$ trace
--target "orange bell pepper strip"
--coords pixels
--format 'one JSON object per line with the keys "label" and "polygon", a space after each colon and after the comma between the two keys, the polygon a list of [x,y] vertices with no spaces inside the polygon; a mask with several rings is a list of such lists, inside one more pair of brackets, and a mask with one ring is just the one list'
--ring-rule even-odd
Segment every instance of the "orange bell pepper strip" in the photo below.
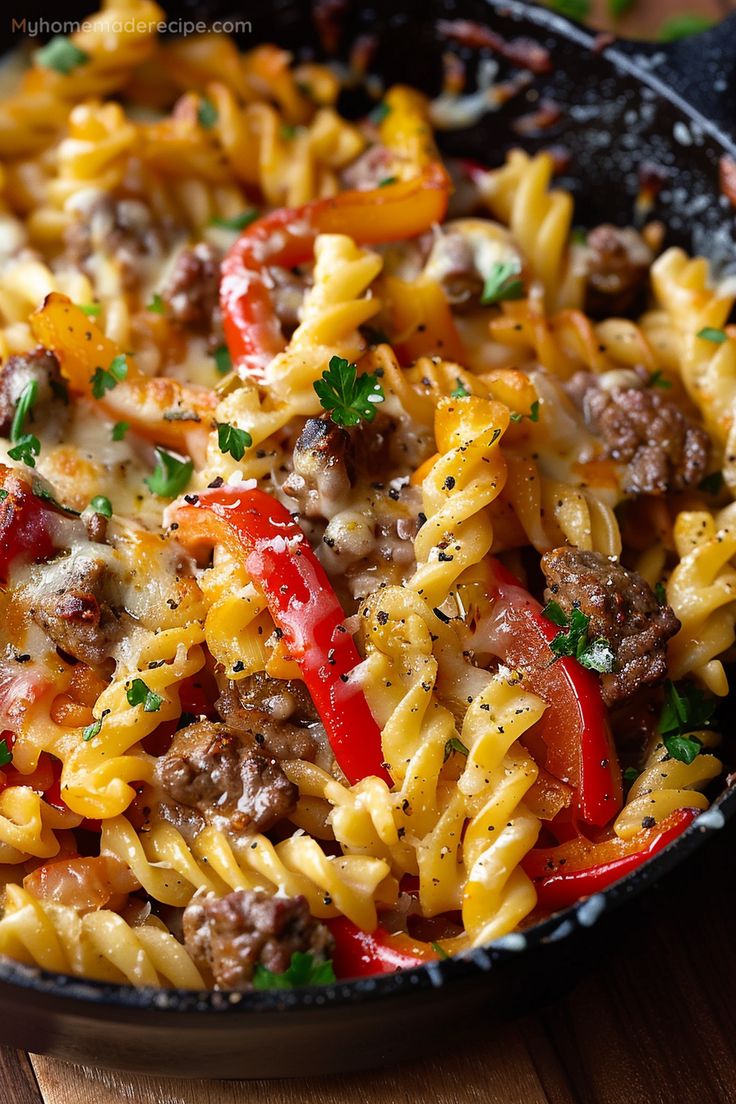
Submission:
{"label": "orange bell pepper strip", "polygon": [[271,301],[268,266],[292,268],[312,258],[316,236],[325,233],[344,233],[361,245],[410,239],[428,230],[444,217],[451,183],[443,167],[436,162],[427,166],[414,179],[398,181],[377,189],[347,191],[332,197],[313,201],[299,208],[278,209],[251,224],[231,248],[223,262],[220,297],[225,335],[234,368],[242,377],[264,382],[270,361],[285,348],[285,341]]}
{"label": "orange bell pepper strip", "polygon": [[133,430],[150,439],[183,452],[190,452],[197,438],[205,445],[217,399],[213,391],[166,377],[149,377],[139,370],[132,357],[126,357],[125,377],[117,380],[97,398],[93,390],[96,371],[107,372],[121,351],[84,312],[65,296],[55,292],[48,295],[40,308],[30,318],[34,338],[57,357],[61,372],[73,392],[95,400],[110,417],[126,421]]}

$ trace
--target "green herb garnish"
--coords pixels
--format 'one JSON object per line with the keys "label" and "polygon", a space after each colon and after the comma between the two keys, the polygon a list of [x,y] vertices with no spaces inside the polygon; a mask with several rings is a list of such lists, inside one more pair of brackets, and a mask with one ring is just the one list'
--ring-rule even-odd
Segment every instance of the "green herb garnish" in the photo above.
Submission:
{"label": "green herb garnish", "polygon": [[256,965],[253,977],[253,988],[257,990],[274,989],[287,989],[330,984],[336,980],[333,965],[330,960],[317,959],[311,953],[295,951],[292,955],[289,967],[282,973],[276,973],[261,964]]}
{"label": "green herb garnish", "polygon": [[232,369],[232,363],[229,351],[226,345],[221,345],[214,352],[214,356],[216,369],[219,374],[224,375],[228,374]]}
{"label": "green herb garnish", "polygon": [[218,122],[218,112],[216,107],[208,98],[202,98],[199,104],[197,114],[197,119],[200,126],[204,129],[209,130]]}
{"label": "green herb garnish", "polygon": [[142,704],[144,712],[155,712],[159,711],[163,702],[163,698],[150,689],[143,680],[139,678],[134,678],[130,687],[127,691],[126,696],[129,706],[135,707]]}
{"label": "green herb garnish", "polygon": [[184,461],[160,447],[156,447],[156,467],[152,475],[144,480],[145,483],[153,493],[161,497],[174,498],[187,486],[192,474],[194,465],[192,460]]}
{"label": "green herb garnish", "polygon": [[532,422],[538,422],[539,418],[539,400],[535,400],[531,405],[528,414],[524,414],[516,412],[510,412],[510,421],[517,423],[521,422],[524,418],[528,418]]}
{"label": "green herb garnish", "polygon": [[695,335],[699,338],[717,344],[722,344],[726,342],[728,338],[727,334],[724,330],[711,327],[704,327]]}
{"label": "green herb garnish", "polygon": [[662,581],[658,581],[655,585],[654,589],[654,593],[658,603],[661,607],[667,603],[667,597],[665,585]]}
{"label": "green herb garnish", "polygon": [[383,101],[373,108],[368,115],[368,120],[375,125],[380,125],[391,112],[391,106]]}
{"label": "green herb garnish", "polygon": [[67,75],[80,66],[87,63],[90,59],[90,55],[78,47],[65,36],[55,36],[46,45],[35,52],[34,57],[35,62],[45,68],[53,70],[63,75]]}
{"label": "green herb garnish", "polygon": [[391,185],[397,182],[398,178],[394,175],[388,176],[382,179],[378,183],[378,187],[381,188]]}
{"label": "green herb garnish", "polygon": [[288,141],[293,140],[296,136],[299,128],[293,124],[282,124],[280,128],[280,133],[283,138]]}
{"label": "green herb garnish", "polygon": [[8,491],[4,489],[0,489],[0,502],[4,502],[9,496],[9,492]]}
{"label": "green herb garnish", "polygon": [[685,684],[681,690],[669,679],[665,684],[665,699],[658,725],[658,729],[668,754],[673,758],[688,764],[694,760],[702,748],[702,742],[691,733],[710,724],[715,708],[715,701],[707,698],[699,688],[691,684]]}
{"label": "green herb garnish", "polygon": [[357,368],[355,364],[334,355],[330,360],[328,369],[323,372],[321,379],[314,382],[313,386],[323,408],[330,413],[333,422],[342,426],[351,426],[359,424],[361,420],[372,423],[376,414],[376,406],[384,401],[385,395],[377,376],[372,374],[357,375]]}
{"label": "green herb garnish", "polygon": [[450,397],[457,399],[465,397],[469,397],[470,393],[466,388],[462,381],[459,377],[456,377],[456,382],[457,386],[450,392]]}
{"label": "green herb garnish", "polygon": [[493,265],[485,280],[480,302],[485,305],[511,300],[517,300],[523,297],[524,291],[523,281],[517,277],[521,267],[518,260],[506,262],[500,262]]}
{"label": "green herb garnish", "polygon": [[100,304],[92,303],[94,304],[79,304],[79,309],[86,315],[90,317],[98,317],[100,314],[102,309]]}
{"label": "green herb garnish", "polygon": [[259,217],[259,213],[257,209],[249,209],[239,214],[231,217],[216,217],[211,220],[211,225],[235,231],[241,231],[246,228]]}
{"label": "green herb garnish", "polygon": [[608,8],[609,12],[614,19],[617,19],[628,13],[635,4],[636,0],[608,0]]}
{"label": "green herb garnish", "polygon": [[103,398],[106,392],[113,389],[126,378],[128,371],[127,359],[125,353],[115,356],[107,369],[97,367],[91,379],[93,397],[98,400]]}
{"label": "green herb garnish", "polygon": [[683,13],[672,17],[664,22],[660,29],[658,37],[660,41],[671,42],[703,32],[713,26],[713,19],[698,13]]}
{"label": "green herb garnish", "polygon": [[16,445],[12,448],[8,450],[8,456],[13,459],[20,461],[31,467],[35,467],[35,460],[40,455],[41,447],[39,439],[34,435],[30,434],[26,434],[19,438]]}
{"label": "green herb garnish", "polygon": [[111,501],[105,495],[99,495],[94,497],[90,502],[89,507],[93,512],[101,515],[107,518],[111,518],[113,513]]}
{"label": "green herb garnish", "polygon": [[443,762],[447,762],[447,761],[453,753],[457,753],[467,757],[469,753],[469,749],[464,745],[460,739],[456,737],[452,737],[446,741],[444,749],[444,757]]}
{"label": "green herb garnish", "polygon": [[0,768],[7,766],[12,763],[13,759],[12,753],[8,746],[6,737],[0,740]]}
{"label": "green herb garnish", "polygon": [[628,767],[623,772],[623,781],[629,786],[633,784],[640,775],[641,771],[634,767]]}
{"label": "green herb garnish", "polygon": [[575,606],[568,617],[558,603],[552,599],[544,608],[543,615],[563,630],[554,637],[549,646],[557,659],[566,656],[573,657],[585,667],[600,673],[610,673],[615,667],[615,656],[609,643],[602,637],[595,638],[591,641],[588,637],[590,618]]}
{"label": "green herb garnish", "polygon": [[157,292],[152,295],[151,301],[147,304],[145,310],[151,313],[163,314],[165,310],[165,304],[160,294]]}
{"label": "green herb garnish", "polygon": [[252,447],[252,437],[249,432],[227,423],[217,423],[218,445],[223,455],[228,453],[237,461],[241,460],[247,448]]}
{"label": "green herb garnish", "polygon": [[589,16],[590,12],[590,0],[551,0],[550,6],[556,11],[570,18],[581,22]]}
{"label": "green herb garnish", "polygon": [[130,427],[129,423],[123,421],[119,421],[113,426],[111,434],[113,441],[122,441]]}
{"label": "green herb garnish", "polygon": [[102,726],[102,720],[97,720],[84,728],[82,736],[83,741],[86,742],[90,741],[100,733]]}
{"label": "green herb garnish", "polygon": [[647,386],[652,387],[656,387],[662,389],[670,389],[672,385],[671,381],[666,378],[661,370],[657,369],[655,372],[651,373],[647,382]]}
{"label": "green herb garnish", "polygon": [[438,956],[440,958],[445,960],[451,957],[444,949],[439,942],[433,941],[430,945],[435,952]]}
{"label": "green herb garnish", "polygon": [[28,381],[23,390],[16,405],[12,422],[10,433],[10,439],[14,442],[20,440],[23,435],[23,430],[25,421],[33,406],[37,400],[39,387],[36,379]]}

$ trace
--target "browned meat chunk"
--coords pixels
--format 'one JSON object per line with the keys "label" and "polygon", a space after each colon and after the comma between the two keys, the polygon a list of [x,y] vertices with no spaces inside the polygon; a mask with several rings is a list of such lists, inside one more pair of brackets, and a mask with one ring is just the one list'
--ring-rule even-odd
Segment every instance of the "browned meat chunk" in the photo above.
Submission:
{"label": "browned meat chunk", "polygon": [[624,488],[630,494],[661,494],[696,487],[707,471],[709,455],[709,440],[707,432],[688,417],[673,400],[655,388],[619,387],[609,390],[599,386],[594,377],[588,373],[578,373],[570,382],[571,393],[579,398],[588,427],[602,439],[611,458],[627,465]]}
{"label": "browned meat chunk", "polygon": [[253,743],[244,742],[224,725],[204,721],[187,726],[177,733],[167,754],[157,762],[158,778],[166,792],[177,804],[196,809],[208,820],[215,818],[226,819],[230,828],[238,832],[265,831],[292,812],[298,798],[298,788],[288,780],[276,760],[256,751]]}
{"label": "browned meat chunk", "polygon": [[263,672],[259,672],[230,684],[229,688],[235,690],[242,708],[254,710],[266,714],[275,722],[291,721],[295,725],[305,726],[318,723],[319,717],[305,684],[300,680],[288,680],[273,678]]}
{"label": "browned meat chunk", "polygon": [[120,619],[111,606],[106,595],[107,585],[107,568],[102,561],[90,558],[70,558],[53,561],[44,571],[30,612],[33,619],[60,650],[76,659],[93,666],[100,664],[109,657],[120,632]]}
{"label": "browned meat chunk", "polygon": [[542,557],[541,565],[547,582],[544,600],[557,602],[568,616],[575,607],[589,617],[589,639],[604,637],[614,652],[616,666],[613,672],[601,676],[602,697],[609,707],[628,698],[642,688],[659,683],[667,674],[666,643],[679,629],[680,623],[669,605],[660,605],[651,588],[641,576],[599,553],[566,547],[550,551]]}
{"label": "browned meat chunk", "polygon": [[199,968],[212,977],[216,986],[221,989],[246,990],[250,988],[256,967],[260,965],[275,973],[285,973],[295,952],[308,953],[323,961],[330,957],[334,941],[326,926],[311,917],[306,899],[302,897],[290,898],[271,896],[262,891],[237,890],[222,898],[210,896],[193,900],[185,909],[183,920],[185,944]]}
{"label": "browned meat chunk", "polygon": [[147,264],[164,256],[165,236],[146,204],[134,199],[117,199],[107,195],[98,199],[70,225],[65,235],[66,257],[71,264],[92,275],[89,263],[91,258],[100,254],[113,258],[118,262],[125,286],[129,289],[136,288],[145,275]]}
{"label": "browned meat chunk", "polygon": [[219,329],[219,287],[221,259],[218,250],[206,243],[199,243],[192,248],[183,250],[179,255],[162,293],[168,309],[168,314],[174,321],[198,331],[208,333]]}
{"label": "browned meat chunk", "polygon": [[17,404],[28,383],[35,382],[38,388],[36,400],[28,415],[27,424],[32,424],[35,418],[43,419],[48,408],[54,400],[64,401],[66,397],[65,385],[60,373],[58,363],[54,355],[40,346],[31,352],[12,356],[8,359],[7,363],[0,371],[0,436],[9,437]]}
{"label": "browned meat chunk", "polygon": [[330,421],[319,418],[309,418],[296,443],[293,454],[293,471],[283,484],[284,492],[297,500],[300,514],[306,517],[329,517],[347,505],[351,486],[349,462],[350,437],[346,431]]}
{"label": "browned meat chunk", "polygon": [[632,228],[618,228],[609,224],[603,224],[590,231],[587,240],[587,263],[586,312],[596,318],[625,314],[635,308],[644,291],[649,269],[654,258],[652,251],[637,231]]}
{"label": "browned meat chunk", "polygon": [[[311,710],[303,714],[304,720],[295,719],[296,723],[290,723],[285,714],[290,707],[288,690],[273,690],[270,696],[265,687],[257,691],[250,679],[231,683],[215,702],[216,710],[229,729],[237,734],[247,743],[257,748],[264,754],[281,760],[296,759],[314,760],[319,745],[314,726],[318,718],[306,691],[302,689],[302,696],[308,699]],[[293,686],[293,683],[280,683],[276,680],[269,680],[274,687]]]}

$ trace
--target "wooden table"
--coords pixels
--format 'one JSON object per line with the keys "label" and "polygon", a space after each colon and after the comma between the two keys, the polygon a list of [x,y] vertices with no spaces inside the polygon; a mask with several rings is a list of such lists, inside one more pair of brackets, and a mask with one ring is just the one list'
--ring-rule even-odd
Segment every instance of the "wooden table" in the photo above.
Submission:
{"label": "wooden table", "polygon": [[430,1063],[359,1075],[290,1082],[188,1082],[129,1076],[77,1067],[0,1048],[0,1104],[117,1104],[120,1100],[148,1104],[433,1104],[736,1104],[736,827],[730,826],[699,856],[646,898],[640,911],[621,915],[620,939],[570,996],[504,1029],[479,1027],[478,1039],[469,1043],[448,1033],[446,1052]]}

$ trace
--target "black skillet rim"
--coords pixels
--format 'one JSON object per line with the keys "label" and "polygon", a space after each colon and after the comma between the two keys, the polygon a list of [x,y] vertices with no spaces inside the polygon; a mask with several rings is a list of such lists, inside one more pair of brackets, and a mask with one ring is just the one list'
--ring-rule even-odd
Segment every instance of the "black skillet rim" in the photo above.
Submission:
{"label": "black skillet rim", "polygon": [[[0,957],[0,982],[49,998],[79,1002],[79,1014],[99,1008],[181,1014],[204,1013],[258,1015],[340,1007],[379,1000],[395,993],[423,991],[479,977],[529,951],[544,948],[568,939],[575,933],[591,927],[601,915],[634,898],[698,850],[707,839],[736,815],[736,785],[722,791],[708,810],[700,814],[686,830],[661,853],[607,889],[557,913],[523,933],[514,933],[482,948],[410,970],[295,990],[267,990],[247,993],[143,987],[71,977]],[[602,52],[614,66],[647,85],[693,121],[726,152],[736,152],[735,141],[654,74],[637,64],[634,51],[646,56],[647,44],[622,41],[607,46]],[[514,0],[486,0],[488,6],[508,16],[536,24],[540,31],[556,32],[584,47],[595,48],[597,35],[546,9]]]}

